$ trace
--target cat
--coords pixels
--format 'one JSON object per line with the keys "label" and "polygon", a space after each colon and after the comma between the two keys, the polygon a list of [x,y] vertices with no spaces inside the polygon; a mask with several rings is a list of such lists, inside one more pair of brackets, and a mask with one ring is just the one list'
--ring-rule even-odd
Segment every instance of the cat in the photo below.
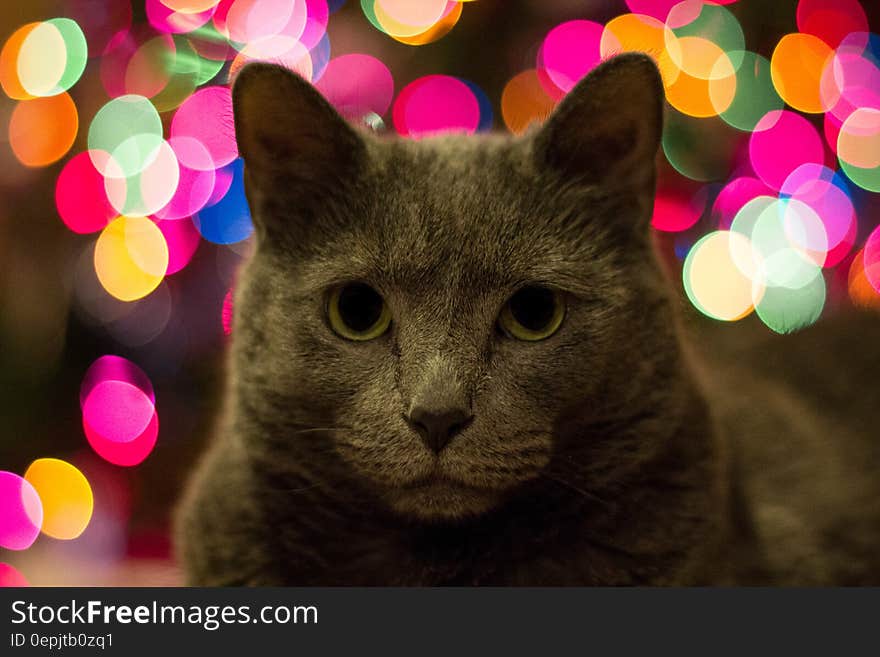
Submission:
{"label": "cat", "polygon": [[629,52],[604,62],[577,84],[543,125],[522,137],[444,135],[418,141],[377,137],[352,128],[309,83],[281,67],[257,62],[242,69],[233,87],[234,121],[258,244],[237,285],[227,407],[219,432],[190,484],[177,519],[180,555],[189,583],[197,585],[617,585],[880,584],[880,406],[876,392],[880,368],[877,316],[835,317],[792,337],[753,336],[748,327],[708,327],[682,312],[683,302],[654,257],[650,226],[664,99],[660,75],[650,57]]}

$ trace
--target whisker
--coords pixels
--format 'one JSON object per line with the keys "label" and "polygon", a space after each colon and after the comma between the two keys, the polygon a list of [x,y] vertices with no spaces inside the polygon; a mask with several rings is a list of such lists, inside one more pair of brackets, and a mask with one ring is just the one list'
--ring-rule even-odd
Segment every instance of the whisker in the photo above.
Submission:
{"label": "whisker", "polygon": [[543,472],[539,475],[569,489],[579,494],[585,498],[595,501],[605,506],[610,506],[610,502],[593,493],[576,486],[565,480],[546,472]]}
{"label": "whisker", "polygon": [[314,489],[322,487],[324,484],[316,483],[311,485],[300,487],[295,488],[273,487],[270,489],[272,492],[285,493],[294,493],[303,492]]}
{"label": "whisker", "polygon": [[348,428],[344,427],[315,427],[311,428],[307,428],[294,430],[289,433],[297,435],[306,433],[321,432],[332,432],[348,430]]}

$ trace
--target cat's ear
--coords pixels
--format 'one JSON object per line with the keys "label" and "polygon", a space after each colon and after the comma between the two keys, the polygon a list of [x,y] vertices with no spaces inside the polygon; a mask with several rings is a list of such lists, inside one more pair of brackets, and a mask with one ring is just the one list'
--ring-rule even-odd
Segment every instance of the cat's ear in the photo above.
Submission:
{"label": "cat's ear", "polygon": [[538,168],[553,168],[566,182],[627,187],[636,190],[653,190],[655,158],[662,134],[663,102],[663,86],[657,67],[648,56],[638,53],[627,53],[602,63],[571,90],[535,137],[534,154]]}
{"label": "cat's ear", "polygon": [[302,189],[305,195],[314,197],[320,188],[335,187],[349,179],[357,171],[365,152],[364,141],[312,85],[289,69],[266,63],[253,63],[244,67],[236,77],[232,92],[236,137],[240,154],[244,158],[248,184],[270,193]]}

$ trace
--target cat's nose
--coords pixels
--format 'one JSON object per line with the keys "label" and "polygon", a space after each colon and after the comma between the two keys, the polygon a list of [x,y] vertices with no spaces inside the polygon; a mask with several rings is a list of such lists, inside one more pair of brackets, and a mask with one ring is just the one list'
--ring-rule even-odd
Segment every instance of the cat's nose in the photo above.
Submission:
{"label": "cat's nose", "polygon": [[473,416],[465,409],[458,407],[439,409],[433,409],[420,406],[413,407],[408,416],[404,416],[409,425],[418,433],[428,448],[438,454],[450,443],[452,439],[472,422]]}

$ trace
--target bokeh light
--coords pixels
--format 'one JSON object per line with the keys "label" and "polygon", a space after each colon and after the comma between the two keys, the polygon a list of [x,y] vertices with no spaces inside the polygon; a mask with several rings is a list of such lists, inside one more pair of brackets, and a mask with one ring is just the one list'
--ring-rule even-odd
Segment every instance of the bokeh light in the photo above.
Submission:
{"label": "bokeh light", "polygon": [[217,7],[221,0],[161,0],[161,3],[170,9],[177,12],[192,14],[203,12]]}
{"label": "bokeh light", "polygon": [[447,0],[423,0],[419,2],[412,2],[408,0],[375,0],[373,8],[377,19],[387,33],[399,36],[412,36],[423,32],[430,26],[440,20],[447,6]]}
{"label": "bokeh light", "polygon": [[[787,177],[780,190],[780,196],[793,199],[804,203],[811,208],[822,222],[827,238],[829,253],[839,246],[853,232],[856,216],[852,202],[843,182],[831,169],[817,164],[802,164]],[[838,259],[830,265],[836,264],[849,248],[842,253],[838,253]]]}
{"label": "bokeh light", "polygon": [[769,328],[778,333],[784,334],[800,330],[815,323],[819,318],[824,308],[826,297],[826,287],[824,279],[821,275],[816,275],[802,287],[794,289],[768,286],[761,301],[755,306],[755,311],[758,316]]}
{"label": "bokeh light", "polygon": [[168,33],[186,33],[191,32],[205,25],[213,16],[216,8],[212,7],[205,10],[196,12],[175,10],[162,0],[145,0],[144,3],[146,16],[150,24],[158,31]]}
{"label": "bokeh light", "polygon": [[83,427],[88,443],[99,456],[112,464],[125,467],[132,467],[140,464],[148,457],[155,447],[159,431],[158,414],[154,411],[149,423],[142,433],[130,441],[124,442],[113,441],[102,435],[83,419]]}
{"label": "bokeh light", "polygon": [[823,101],[820,85],[822,74],[833,53],[829,45],[817,37],[801,33],[793,33],[785,36],[781,39],[774,50],[771,60],[771,77],[777,92],[787,103],[796,109],[809,113],[821,113],[828,109]]}
{"label": "bokeh light", "polygon": [[23,45],[29,34],[41,25],[37,21],[22,26],[10,35],[0,51],[0,86],[10,99],[23,100],[34,98],[25,89],[19,76],[18,69],[19,55]]}
{"label": "bokeh light", "polygon": [[231,288],[224,296],[221,313],[221,323],[224,335],[228,336],[232,334],[234,311],[233,312],[234,302],[234,292]]}
{"label": "bokeh light", "polygon": [[[775,90],[771,77],[770,61],[755,53],[744,51],[734,51],[728,55],[740,63],[735,68],[735,82],[723,77],[710,79],[709,94],[713,108],[727,124],[744,131],[752,131],[763,116],[770,112],[783,109],[784,103]],[[729,97],[731,85],[735,90],[733,97]],[[722,68],[726,65],[722,63],[718,65]]]}
{"label": "bokeh light", "polygon": [[710,40],[697,36],[685,36],[680,38],[674,37],[677,54],[672,55],[672,60],[679,70],[673,82],[666,87],[667,101],[682,113],[695,117],[706,117],[715,116],[729,109],[736,95],[736,69],[728,54]]}
{"label": "bokeh light", "polygon": [[760,301],[763,295],[764,287],[759,274],[760,262],[753,252],[749,238],[739,233],[727,231],[716,231],[701,238],[690,250],[683,266],[683,280],[686,293],[696,308],[708,316],[723,321],[737,321],[752,312],[756,301]]}
{"label": "bokeh light", "polygon": [[415,46],[430,43],[448,34],[458,21],[462,12],[462,2],[468,0],[422,0],[415,2],[408,0],[361,0],[361,8],[366,19],[379,31],[400,42]]}
{"label": "bokeh light", "polygon": [[80,399],[84,432],[89,443],[98,455],[115,465],[132,466],[142,462],[151,452],[158,436],[158,417],[155,405],[155,394],[149,378],[137,365],[119,356],[107,355],[96,360],[85,374],[80,391]]}
{"label": "bokeh light", "polygon": [[864,46],[844,43],[836,51],[825,67],[820,82],[820,88],[823,104],[827,109],[827,116],[831,116],[840,124],[857,109],[863,107],[880,109],[880,69],[875,62],[863,54]]}
{"label": "bokeh light", "polygon": [[[92,154],[83,151],[67,161],[57,179],[55,194],[57,211],[62,220],[69,229],[77,233],[92,233],[103,229],[117,214],[106,195],[104,178],[94,165]],[[94,156],[97,160],[107,159],[106,153],[101,156]]]}
{"label": "bokeh light", "polygon": [[94,386],[87,396],[82,408],[83,418],[94,430],[112,442],[129,442],[135,439],[145,430],[151,419],[154,411],[154,403],[140,388],[125,381],[105,380]]}
{"label": "bokeh light", "polygon": [[[864,251],[860,250],[853,259],[848,272],[847,285],[848,295],[853,304],[859,307],[866,308],[880,309],[880,292],[873,286],[868,278],[868,270],[865,266],[864,257]],[[872,278],[880,281],[880,261],[871,268]]]}
{"label": "bokeh light", "polygon": [[624,52],[642,52],[652,57],[657,64],[667,90],[674,84],[680,73],[680,68],[675,64],[675,60],[680,58],[676,36],[664,22],[652,16],[639,13],[616,16],[605,25],[600,44],[600,51],[603,58],[609,58]]}
{"label": "bokeh light", "polygon": [[[232,162],[238,154],[232,119],[232,107],[230,91],[227,87],[209,86],[201,89],[195,93],[180,106],[174,116],[171,126],[171,137],[189,137],[202,143],[209,154],[213,163],[210,168],[218,168]],[[180,154],[180,164],[199,170],[206,165],[200,156],[190,158],[188,151]],[[214,121],[204,121],[206,116],[216,117]]]}
{"label": "bokeh light", "polygon": [[790,198],[779,199],[771,196],[758,196],[744,205],[733,220],[730,230],[749,238],[754,255],[752,259],[733,259],[741,272],[764,285],[763,295],[755,304],[755,312],[768,327],[779,334],[798,330],[815,322],[820,316],[825,304],[826,288],[822,270],[828,251],[828,240],[824,225],[816,213],[804,202]]}
{"label": "bokeh light", "polygon": [[477,101],[480,115],[477,127],[477,132],[483,132],[490,131],[494,125],[494,113],[492,107],[492,103],[486,93],[473,81],[462,78],[457,78],[462,82],[470,89]]}
{"label": "bokeh light", "polygon": [[[742,62],[737,54],[744,52],[745,40],[741,25],[733,14],[719,3],[696,0],[686,0],[673,6],[664,21],[677,38],[699,37],[711,42],[727,55],[736,69]],[[680,67],[686,70],[684,60],[673,60]],[[671,57],[683,53],[670,50]],[[687,71],[696,75],[695,71]]]}
{"label": "bokeh light", "polygon": [[51,96],[68,90],[78,81],[84,70],[88,57],[86,40],[77,23],[67,18],[56,18],[36,25],[23,40],[17,57],[16,72],[20,83],[25,92],[33,96]]}
{"label": "bokeh light", "polygon": [[155,404],[155,393],[151,381],[144,371],[134,363],[127,359],[114,355],[105,355],[95,360],[86,372],[80,387],[80,407],[84,406],[92,390],[99,384],[106,381],[114,381],[126,383],[139,389],[149,398],[151,402]]}
{"label": "bokeh light", "polygon": [[801,115],[787,110],[770,111],[759,121],[751,135],[749,145],[750,162],[755,172],[764,183],[775,190],[779,190],[790,173],[802,164],[824,164],[824,147],[815,127]]}
{"label": "bokeh light", "polygon": [[874,289],[880,293],[880,225],[872,231],[866,242],[862,254],[865,277]]}
{"label": "bokeh light", "polygon": [[[173,137],[167,142],[176,162],[169,168],[178,170],[177,180],[173,193],[167,204],[151,212],[159,219],[179,219],[188,217],[202,209],[210,200],[214,190],[217,176],[213,164],[213,158],[201,142],[191,137]],[[173,175],[169,178],[167,172],[158,171],[159,176],[151,180],[150,185],[157,192],[172,189]],[[188,166],[181,163],[183,159],[195,166]]]}
{"label": "bokeh light", "polygon": [[529,69],[516,75],[506,84],[502,93],[501,102],[502,118],[507,128],[514,134],[519,135],[526,131],[531,124],[544,122],[557,103],[547,94],[539,76],[538,71],[534,69]]}
{"label": "bokeh light", "polygon": [[796,15],[797,26],[800,32],[815,36],[823,40],[829,47],[834,48],[849,34],[868,31],[868,22],[864,11],[858,0],[799,0]]}
{"label": "bokeh light", "polygon": [[26,587],[30,585],[25,576],[10,564],[0,562],[0,587]]}
{"label": "bokeh light", "polygon": [[481,114],[479,101],[469,86],[458,78],[442,75],[431,75],[412,82],[403,89],[396,99],[393,112],[394,126],[400,134],[415,138],[421,138],[447,132],[459,132],[472,133],[476,131],[480,123]]}
{"label": "bokeh light", "polygon": [[148,218],[123,216],[114,220],[104,228],[96,244],[94,258],[95,270],[102,285],[112,296],[123,301],[131,301],[142,298],[154,290],[162,280],[167,270],[169,259],[168,247],[162,233],[155,223]]}
{"label": "bokeh light", "polygon": [[841,167],[851,180],[864,189],[875,192],[880,192],[880,109],[865,107],[854,110],[842,124],[837,141],[837,152]]}
{"label": "bokeh light", "polygon": [[604,26],[595,22],[583,20],[573,20],[556,26],[547,34],[539,50],[537,69],[543,73],[563,92],[569,92],[578,81],[602,61],[601,42]]}
{"label": "bokeh light", "polygon": [[444,12],[440,19],[423,32],[411,36],[407,36],[388,34],[394,39],[404,44],[415,46],[424,45],[435,42],[448,34],[455,26],[458,22],[462,14],[463,8],[463,2],[455,0],[449,0],[446,5]]}
{"label": "bokeh light", "polygon": [[55,539],[70,540],[77,538],[87,527],[92,516],[94,501],[91,488],[85,476],[76,467],[65,461],[53,458],[41,458],[33,462],[25,472],[24,479],[34,487],[42,503],[43,513],[42,532]]}
{"label": "bokeh light", "polygon": [[317,89],[330,101],[343,116],[352,121],[359,122],[366,115],[373,113],[379,116],[385,115],[391,104],[394,93],[394,82],[391,74],[386,65],[377,58],[364,54],[348,54],[330,60],[322,77],[316,84]]}
{"label": "bokeh light", "polygon": [[734,218],[747,203],[760,196],[771,197],[775,192],[759,179],[749,176],[741,176],[731,180],[720,190],[713,203],[711,215],[714,223],[720,230],[728,230]]}
{"label": "bokeh light", "polygon": [[153,214],[165,207],[174,197],[180,177],[180,171],[176,155],[167,141],[161,140],[142,170],[126,177],[109,175],[105,180],[105,189],[107,198],[118,214],[130,217],[141,217]]}
{"label": "bokeh light", "polygon": [[193,216],[193,222],[204,239],[215,244],[232,244],[246,239],[253,233],[253,226],[244,188],[244,162],[239,158],[230,165],[231,179],[224,195],[218,201],[209,201],[207,205]]}
{"label": "bokeh light", "polygon": [[125,93],[140,95],[154,99],[166,89],[172,77],[174,63],[177,58],[177,51],[174,40],[168,34],[153,37],[140,44],[132,54],[125,69],[124,82]]}
{"label": "bokeh light", "polygon": [[49,165],[61,159],[71,148],[78,132],[79,120],[76,106],[66,91],[53,96],[20,101],[13,112],[9,124],[9,143],[16,157],[23,165],[31,167],[40,167]]}
{"label": "bokeh light", "polygon": [[138,174],[154,160],[158,153],[159,146],[162,142],[163,129],[161,118],[149,99],[138,95],[124,95],[109,101],[96,114],[91,122],[88,134],[88,151],[97,170],[106,177],[125,178]]}
{"label": "bokeh light", "polygon": [[699,221],[706,208],[707,196],[705,188],[699,186],[695,191],[691,185],[684,185],[674,188],[670,188],[660,185],[656,194],[651,225],[658,230],[668,232],[678,232],[690,228]]}
{"label": "bokeh light", "polygon": [[730,170],[734,153],[742,141],[741,133],[728,129],[722,124],[686,115],[671,109],[667,113],[662,137],[661,146],[667,161],[678,173],[690,179],[705,182],[726,179]]}
{"label": "bokeh light", "polygon": [[43,521],[43,509],[38,493],[31,484],[21,477],[11,472],[0,471],[0,540],[0,547],[12,550],[23,550],[29,548],[39,535]]}
{"label": "bokeh light", "polygon": [[[306,21],[306,6],[304,2],[295,0],[237,0],[231,3],[226,3],[227,9],[224,22],[225,28],[224,32],[233,44],[243,44],[269,39],[280,34],[297,40],[302,35]],[[215,26],[219,26],[215,15]]]}

